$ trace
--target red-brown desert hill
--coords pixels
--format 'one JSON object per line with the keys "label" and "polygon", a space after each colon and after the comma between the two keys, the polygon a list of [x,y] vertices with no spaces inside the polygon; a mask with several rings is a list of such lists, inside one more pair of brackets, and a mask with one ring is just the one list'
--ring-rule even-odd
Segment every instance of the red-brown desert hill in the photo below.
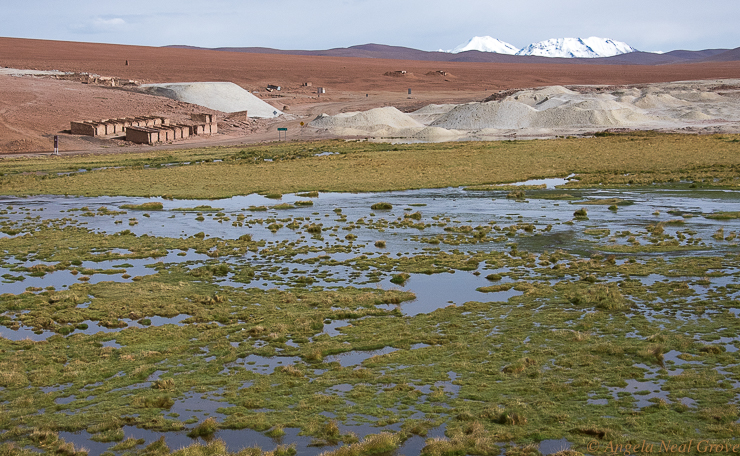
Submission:
{"label": "red-brown desert hill", "polygon": [[[305,81],[337,91],[395,91],[410,88],[420,91],[452,90],[473,91],[494,91],[518,87],[530,87],[557,84],[627,84],[715,78],[740,78],[740,61],[733,61],[649,66],[643,65],[549,64],[469,62],[443,62],[251,53],[203,50],[52,41],[9,38],[0,38],[0,65],[15,68],[87,72],[151,82],[232,81],[246,88],[258,88],[270,83],[284,86],[299,85]],[[413,76],[397,78],[385,76],[388,71],[404,70]],[[455,78],[440,78],[426,74],[439,70],[451,73]]]}
{"label": "red-brown desert hill", "polygon": [[[309,121],[318,114],[357,111],[392,105],[405,110],[415,109],[431,103],[461,103],[481,100],[502,90],[553,85],[620,85],[703,79],[740,78],[740,61],[716,61],[686,64],[638,65],[580,63],[552,63],[559,60],[538,58],[509,62],[472,62],[413,60],[259,53],[35,40],[0,37],[0,67],[90,73],[148,83],[163,82],[230,81],[255,92],[278,109],[288,108],[293,117],[291,131],[302,121]],[[70,121],[148,115],[161,115],[175,120],[188,118],[189,114],[203,108],[141,93],[47,78],[0,76],[0,153],[51,151],[53,136],[70,129]],[[222,134],[207,140],[214,144],[233,144],[273,139],[274,125],[258,123],[236,128],[230,138],[228,121]],[[93,138],[66,134],[60,146],[63,151],[112,149]],[[283,91],[268,93],[264,90],[267,84],[282,85]],[[388,50],[370,46],[362,52],[384,52]],[[325,87],[327,92],[318,98],[315,87]],[[114,150],[131,150],[136,148],[127,144]],[[734,49],[729,57],[711,53],[712,57],[730,59]],[[301,87],[304,82],[311,82],[313,87]],[[413,96],[407,96],[407,89],[412,89]],[[670,58],[687,58],[682,54]]]}

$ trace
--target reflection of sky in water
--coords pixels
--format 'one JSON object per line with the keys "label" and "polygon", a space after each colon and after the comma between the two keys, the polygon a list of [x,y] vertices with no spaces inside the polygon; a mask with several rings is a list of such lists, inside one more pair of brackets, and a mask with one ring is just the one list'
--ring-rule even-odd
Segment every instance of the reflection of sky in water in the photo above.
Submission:
{"label": "reflection of sky in water", "polygon": [[338,354],[328,356],[324,358],[324,363],[339,362],[341,366],[345,367],[358,365],[370,358],[374,356],[379,356],[391,353],[397,351],[398,349],[391,347],[385,347],[379,350],[363,351],[356,350]]}
{"label": "reflection of sky in water", "polygon": [[[252,212],[245,210],[250,206],[269,206],[309,199],[285,194],[281,200],[273,200],[254,194],[213,201],[193,200],[170,201],[159,199],[120,197],[89,197],[35,196],[33,201],[24,198],[2,197],[0,204],[22,205],[31,209],[44,207],[44,211],[31,213],[45,219],[71,217],[87,223],[86,227],[92,230],[112,233],[127,229],[139,235],[144,234],[159,236],[189,236],[202,231],[213,237],[234,239],[249,231],[257,239],[276,241],[297,239],[306,233],[296,233],[285,227],[272,234],[264,225],[255,224],[250,228],[233,226],[237,213],[246,215],[244,223],[259,218],[309,217],[311,222],[334,226],[338,217],[333,210],[339,207],[350,222],[359,218],[395,220],[406,213],[405,208],[422,212],[425,223],[433,215],[448,216],[465,224],[485,224],[492,220],[505,224],[517,222],[546,224],[553,223],[553,230],[542,239],[576,229],[556,222],[570,221],[578,206],[562,200],[537,199],[537,195],[547,195],[547,191],[527,191],[528,203],[505,198],[507,191],[465,191],[460,188],[445,188],[375,193],[323,193],[317,198],[309,198],[315,205],[284,210],[270,210],[266,212]],[[618,211],[608,211],[608,205],[587,205],[590,220],[584,224],[595,224],[613,231],[634,229],[648,224],[679,218],[666,212],[672,210],[693,213],[706,213],[735,210],[737,192],[710,190],[681,191],[673,190],[640,191],[636,190],[568,190],[569,194],[585,199],[620,198],[636,202],[629,206],[620,206]],[[388,244],[388,251],[394,252],[419,245],[394,238],[390,233],[429,235],[445,233],[440,227],[429,227],[424,230],[389,228],[383,233],[359,227],[351,231],[359,237],[355,244],[373,242],[382,237]],[[706,243],[714,243],[711,234],[723,225],[727,232],[740,226],[739,220],[712,220],[699,216],[687,219],[684,226],[666,226],[666,232],[693,228]],[[118,211],[122,204],[141,204],[150,201],[162,202],[165,211],[147,211],[128,210],[125,215],[81,217],[79,212],[59,212],[72,208],[88,207],[93,211],[102,206]],[[203,211],[205,220],[199,223],[194,212],[172,212],[177,208],[193,208],[205,204],[220,208],[231,220],[219,223],[215,216],[217,210]],[[370,206],[379,201],[386,201],[395,205],[391,211],[378,211],[372,216]],[[306,235],[308,244],[323,247],[324,243]],[[25,217],[26,211],[7,215],[14,221]],[[137,218],[138,225],[128,226],[128,218]],[[346,230],[338,230],[340,240],[346,235]],[[409,206],[416,203],[427,204],[421,207]],[[553,248],[559,245],[546,245],[539,248]],[[116,225],[114,220],[122,220],[124,224]],[[328,239],[330,232],[324,232],[323,236]],[[456,246],[462,250],[471,246]],[[651,214],[656,211],[661,213],[657,216]]]}
{"label": "reflection of sky in water", "polygon": [[282,356],[271,357],[267,357],[251,354],[245,357],[239,358],[234,362],[227,365],[227,369],[244,368],[252,372],[259,374],[268,375],[274,372],[277,367],[292,365],[303,361],[298,357],[292,356],[280,357]]}
{"label": "reflection of sky in water", "polygon": [[641,381],[633,379],[626,380],[627,386],[623,387],[608,387],[615,401],[619,399],[619,393],[629,393],[635,402],[635,406],[639,409],[653,405],[655,401],[661,399],[668,403],[672,402],[668,399],[669,391],[663,391],[662,386],[666,380],[648,381]]}
{"label": "reflection of sky in water", "polygon": [[[319,198],[310,198],[314,205],[279,211],[249,212],[248,206],[267,206],[310,199],[286,194],[280,201],[252,195],[214,201],[192,200],[169,201],[158,199],[118,197],[74,198],[51,196],[28,198],[0,197],[0,203],[15,206],[9,220],[22,222],[27,215],[44,219],[73,218],[95,232],[113,233],[128,229],[138,235],[182,237],[205,231],[211,237],[234,239],[246,233],[273,246],[275,242],[303,240],[298,246],[313,246],[317,251],[296,255],[276,264],[291,271],[289,275],[312,275],[313,268],[331,272],[330,276],[312,284],[325,287],[354,285],[369,281],[368,273],[343,265],[328,266],[326,257],[313,264],[299,263],[326,255],[340,263],[364,254],[374,257],[380,252],[418,254],[429,245],[410,240],[411,236],[432,237],[439,234],[450,235],[442,227],[430,226],[423,230],[386,226],[384,233],[355,224],[351,231],[340,229],[359,219],[394,222],[410,212],[421,211],[423,223],[436,223],[432,216],[450,217],[458,225],[485,225],[492,220],[502,227],[516,223],[536,223],[535,235],[514,236],[503,242],[453,246],[442,244],[433,246],[443,251],[468,251],[509,250],[505,242],[516,242],[521,250],[550,251],[560,248],[587,253],[593,246],[579,241],[585,228],[608,228],[612,236],[618,231],[644,232],[646,225],[681,218],[668,210],[697,214],[682,225],[666,225],[665,232],[693,230],[710,246],[705,251],[680,255],[704,254],[715,246],[729,245],[710,238],[720,226],[728,233],[740,230],[740,220],[710,220],[698,214],[737,210],[737,191],[662,191],[564,190],[580,199],[620,198],[636,202],[631,206],[619,206],[618,211],[608,211],[608,205],[587,205],[589,220],[566,225],[580,205],[563,200],[537,199],[544,191],[526,191],[527,203],[506,199],[506,191],[466,191],[454,188],[364,194],[321,194]],[[454,304],[459,306],[468,301],[499,302],[522,294],[514,290],[491,293],[477,292],[476,288],[509,281],[506,277],[500,282],[487,282],[485,264],[480,265],[480,277],[466,271],[430,275],[412,274],[403,286],[390,283],[390,274],[382,275],[379,284],[383,289],[400,289],[415,292],[416,300],[399,304],[403,314],[412,316]],[[227,262],[233,266],[268,265],[273,261],[250,252],[241,258],[225,257],[215,259],[189,250],[184,256],[172,250],[165,257],[141,259],[123,258],[98,262],[86,261],[81,267],[92,269],[124,269],[131,277],[155,274],[155,269],[145,267],[158,262],[169,263],[195,262],[194,268],[208,262]],[[31,277],[28,273],[9,271],[13,266],[43,263],[29,259],[3,258],[0,274],[24,275],[25,281],[2,283],[2,292],[19,293],[30,287],[61,289],[80,281],[68,270],[47,273],[44,277]],[[629,380],[626,388],[608,388],[612,398],[617,401],[619,392],[630,393],[639,409],[652,404],[649,398],[668,400],[668,391],[662,391],[661,368],[645,365],[635,365],[645,370],[645,381]],[[209,416],[224,419],[216,410],[229,405],[213,395],[189,393],[177,399],[172,411],[201,421]],[[303,363],[299,357],[263,357],[250,354],[227,366],[226,372],[241,368],[267,376],[282,366]],[[275,447],[276,441],[259,432],[222,430],[214,436],[225,440],[231,452],[255,444],[267,450]],[[340,230],[322,232],[322,241],[302,231],[284,227],[273,233],[266,228],[269,223],[254,224],[253,219],[305,217],[299,224],[322,223],[326,229],[339,225]],[[80,211],[65,212],[87,206],[94,212],[101,206],[118,211],[121,204],[139,204],[151,201],[162,201],[165,211],[135,211],[113,216],[82,217]],[[125,426],[126,437],[143,437],[150,443],[163,435],[172,450],[194,442],[182,432],[159,433]],[[324,363],[335,361],[344,366],[357,366],[372,357],[397,351],[387,346],[381,350],[349,352],[325,357]],[[686,299],[706,298],[714,287],[738,284],[738,271],[726,271],[727,277],[709,277],[710,286],[689,284],[697,294]],[[225,278],[216,278],[218,285],[242,288],[285,288],[296,285],[290,279],[277,284],[269,280],[254,280],[249,284],[234,282],[232,273]],[[62,437],[90,449],[91,456],[102,453],[113,444],[93,442],[85,431],[76,434],[62,433]],[[55,333],[45,331],[38,335],[25,326],[15,331],[0,325],[0,335],[13,340],[25,339],[44,340]],[[298,430],[286,429],[285,443],[298,443],[298,454],[319,454],[328,448],[307,447],[310,437],[297,436]],[[673,350],[664,355],[667,375],[677,375],[697,361],[682,361]],[[196,221],[197,212],[172,212],[176,208],[191,208],[205,204],[220,208],[231,219],[220,223],[215,216],[218,209],[202,210],[205,221]],[[424,438],[412,436],[396,454],[418,454],[424,444]],[[642,304],[639,311],[658,324],[662,318],[692,319],[679,314],[654,312]],[[337,320],[324,324],[324,333],[335,338],[353,320]],[[88,330],[75,330],[72,334],[115,333],[126,328],[105,328],[87,319]],[[545,455],[569,446],[566,440],[541,441],[540,451]],[[451,397],[460,391],[452,371],[449,380],[434,383]],[[89,284],[105,281],[131,282],[120,274],[91,274]],[[707,342],[724,346],[728,352],[737,351],[738,337],[721,337]],[[179,315],[173,318],[151,317],[152,325],[178,324],[189,316]],[[378,428],[364,424],[342,427],[362,435],[379,432]],[[632,277],[648,287],[666,279],[662,275],[652,274],[645,277]],[[372,211],[369,206],[383,200],[394,205],[391,211]],[[333,245],[348,246],[344,252],[327,254],[326,250]],[[343,237],[350,232],[358,236],[352,247]],[[76,396],[55,399],[62,406],[74,401]],[[103,343],[103,347],[122,348],[115,339]],[[238,215],[245,215],[243,227],[232,226]],[[378,238],[386,241],[387,247],[380,250],[373,245]],[[427,437],[443,436],[443,427],[431,431]],[[62,391],[66,386],[44,387],[44,392]],[[676,398],[691,408],[697,404],[688,398]],[[608,403],[611,399],[588,399],[590,404]],[[550,233],[537,233],[548,224],[554,225]],[[125,320],[128,328],[141,327],[136,321]],[[108,253],[127,254],[127,249],[112,249]],[[418,385],[428,395],[433,385]],[[130,227],[127,220],[136,217],[138,224]],[[135,387],[149,387],[150,378]],[[335,394],[343,394],[342,385],[336,385]],[[740,311],[734,307],[730,311],[737,317]],[[29,212],[21,207],[45,210]],[[550,186],[560,182],[541,182]],[[346,215],[347,222],[336,221]],[[424,343],[410,348],[424,348]],[[341,215],[333,211],[341,207]]]}
{"label": "reflection of sky in water", "polygon": [[[170,251],[166,256],[154,258],[138,259],[123,258],[96,262],[92,261],[85,261],[79,266],[71,265],[65,270],[47,272],[43,277],[32,276],[25,272],[13,272],[6,268],[0,268],[0,275],[9,274],[16,276],[22,275],[25,279],[21,281],[4,281],[2,285],[3,292],[17,294],[21,293],[30,287],[41,288],[54,287],[57,291],[76,283],[81,283],[80,278],[84,276],[89,278],[86,283],[93,284],[110,281],[114,282],[131,283],[134,277],[153,275],[157,272],[153,267],[147,267],[159,262],[170,263],[192,261],[205,261],[210,258],[206,255],[189,251],[182,255],[180,251]],[[116,269],[126,271],[113,274],[97,273],[86,276],[82,273],[74,274],[70,271],[83,269],[104,270]],[[22,265],[28,267],[38,264],[54,265],[56,263],[42,262],[30,262]],[[131,277],[124,278],[123,274]]]}
{"label": "reflection of sky in water", "polygon": [[[453,273],[447,273],[427,275],[423,274],[412,274],[403,287],[395,287],[416,293],[416,300],[401,303],[401,308],[404,315],[414,316],[420,313],[427,313],[454,304],[458,306],[470,301],[487,302],[507,301],[510,297],[522,295],[523,292],[514,290],[486,293],[477,291],[476,288],[489,286],[493,284],[482,275],[478,276],[466,271],[457,271]],[[388,278],[387,283],[383,283],[384,288],[393,288],[394,286]]]}
{"label": "reflection of sky in water", "polygon": [[[56,334],[55,332],[43,330],[40,334],[36,334],[32,328],[22,326],[16,330],[0,325],[0,336],[10,340],[19,341],[27,338],[36,341],[44,340]],[[120,319],[127,325],[120,328],[110,328],[103,326],[98,322],[90,320],[86,320],[81,322],[88,325],[87,329],[79,329],[75,328],[71,334],[81,334],[91,335],[99,333],[112,333],[119,332],[128,328],[143,328],[144,326],[133,320],[129,319]],[[191,317],[186,314],[181,314],[174,317],[163,317],[159,316],[149,317],[151,321],[151,326],[161,326],[171,324],[182,326],[181,321]],[[115,348],[120,348],[120,345],[113,341],[103,342],[103,346],[109,346]]]}
{"label": "reflection of sky in water", "polygon": [[[214,438],[223,440],[226,444],[228,451],[235,453],[245,448],[257,446],[266,451],[274,450],[278,444],[295,443],[299,455],[316,456],[327,450],[327,447],[308,446],[313,438],[306,436],[299,436],[300,429],[294,428],[283,428],[286,435],[279,439],[273,439],[259,432],[250,429],[234,430],[223,429],[216,432]],[[204,444],[207,443],[201,438],[194,439],[187,436],[187,431],[175,432],[160,432],[143,429],[132,426],[123,426],[124,440],[129,438],[144,439],[145,443],[136,447],[136,449],[141,449],[163,437],[171,451],[175,451],[197,442]],[[59,433],[60,437],[69,442],[74,443],[76,447],[83,447],[89,450],[89,456],[99,456],[117,443],[96,442],[90,439],[93,435],[84,430],[74,433],[63,431]]]}

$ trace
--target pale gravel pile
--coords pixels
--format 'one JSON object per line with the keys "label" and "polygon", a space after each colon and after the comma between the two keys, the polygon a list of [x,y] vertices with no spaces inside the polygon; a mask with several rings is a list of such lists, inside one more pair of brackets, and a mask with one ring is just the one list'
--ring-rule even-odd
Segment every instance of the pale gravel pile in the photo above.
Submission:
{"label": "pale gravel pile", "polygon": [[431,104],[408,114],[411,118],[425,125],[429,125],[440,117],[458,106],[455,104]]}
{"label": "pale gravel pile", "polygon": [[516,129],[529,127],[538,111],[526,104],[505,100],[501,102],[473,103],[458,106],[432,123],[433,126],[449,129],[466,130],[477,130],[486,128],[505,129]]}
{"label": "pale gravel pile", "polygon": [[334,116],[330,116],[322,114],[312,121],[310,125],[321,128],[349,128],[365,130],[371,130],[388,127],[393,128],[424,128],[423,124],[413,119],[407,114],[403,113],[394,107],[383,107],[369,110],[365,112],[357,112],[341,113]]}
{"label": "pale gravel pile", "polygon": [[[597,90],[586,90],[581,93],[558,86],[519,91],[501,100],[453,105],[429,105],[409,114],[405,114],[392,107],[378,108],[361,113],[347,113],[334,116],[320,115],[310,125],[343,135],[443,140],[456,136],[476,137],[521,135],[528,136],[567,134],[616,128],[645,129],[706,128],[724,129],[728,131],[740,130],[740,81],[695,81],[689,82],[660,84],[618,89],[610,93]],[[727,96],[709,91],[712,84],[729,83],[738,87],[738,96]]]}
{"label": "pale gravel pile", "polygon": [[162,96],[176,100],[201,106],[211,109],[228,113],[247,111],[248,117],[261,118],[273,118],[279,116],[282,112],[255,96],[250,92],[231,82],[192,82],[184,83],[147,84],[138,87],[141,91],[155,95]]}

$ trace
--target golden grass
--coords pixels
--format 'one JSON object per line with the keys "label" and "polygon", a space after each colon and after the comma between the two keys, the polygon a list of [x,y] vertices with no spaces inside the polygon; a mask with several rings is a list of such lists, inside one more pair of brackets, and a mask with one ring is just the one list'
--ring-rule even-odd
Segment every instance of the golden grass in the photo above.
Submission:
{"label": "golden grass", "polygon": [[[312,146],[343,151],[341,155],[257,163],[246,159],[234,159],[221,162],[168,167],[145,168],[138,166],[101,170],[48,179],[34,174],[16,174],[20,171],[49,168],[48,163],[38,159],[0,161],[0,170],[8,175],[2,178],[2,194],[56,194],[145,196],[154,195],[182,198],[217,198],[250,193],[291,193],[311,190],[348,192],[393,190],[504,183],[544,177],[560,177],[573,173],[586,174],[580,183],[597,185],[601,182],[620,184],[649,184],[653,181],[666,182],[696,175],[704,177],[719,176],[722,185],[740,186],[735,178],[740,164],[740,143],[728,140],[728,136],[663,135],[648,132],[602,138],[491,142],[446,143],[397,146],[330,141],[291,144],[296,149]],[[75,161],[90,163],[91,157],[62,158],[65,167],[74,167]],[[213,156],[239,156],[235,149],[217,149]],[[117,164],[111,156],[102,159],[109,165]],[[124,163],[131,158],[122,154],[118,160]],[[719,185],[709,178],[706,185]]]}

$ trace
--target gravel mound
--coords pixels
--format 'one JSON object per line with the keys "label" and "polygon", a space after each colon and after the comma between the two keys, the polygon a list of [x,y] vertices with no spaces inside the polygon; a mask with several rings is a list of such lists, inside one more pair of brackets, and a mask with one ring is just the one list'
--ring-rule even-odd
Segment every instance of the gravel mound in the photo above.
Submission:
{"label": "gravel mound", "polygon": [[187,83],[147,84],[139,86],[141,91],[155,95],[162,96],[176,100],[201,106],[211,109],[228,113],[247,111],[249,117],[260,118],[275,118],[283,113],[236,84],[228,82],[193,82]]}
{"label": "gravel mound", "polygon": [[529,136],[542,136],[591,132],[611,128],[648,129],[667,129],[716,124],[740,123],[740,110],[733,98],[712,92],[708,82],[695,82],[690,85],[659,84],[617,89],[610,93],[578,92],[558,86],[518,91],[500,100],[453,105],[429,105],[407,115],[392,107],[378,108],[360,113],[355,112],[330,116],[322,114],[309,125],[326,129],[338,135],[348,135],[424,139],[431,140],[444,140],[459,136],[477,137],[522,135]]}
{"label": "gravel mound", "polygon": [[518,129],[530,126],[538,111],[526,104],[505,100],[499,102],[474,103],[461,105],[447,113],[430,125],[448,129],[467,130],[477,130],[486,128],[505,129]]}
{"label": "gravel mound", "polygon": [[316,117],[309,125],[316,127],[332,129],[341,128],[347,128],[359,130],[372,131],[388,128],[394,129],[411,128],[423,128],[424,125],[394,107],[383,107],[381,108],[376,108],[363,112],[357,112],[341,113],[334,116],[323,114]]}

